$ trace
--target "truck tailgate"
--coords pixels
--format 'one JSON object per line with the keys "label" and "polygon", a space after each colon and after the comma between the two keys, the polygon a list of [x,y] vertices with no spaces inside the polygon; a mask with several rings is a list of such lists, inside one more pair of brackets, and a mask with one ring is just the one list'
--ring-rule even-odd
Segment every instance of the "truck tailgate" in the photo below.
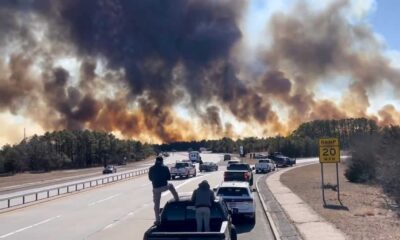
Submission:
{"label": "truck tailgate", "polygon": [[160,239],[167,240],[200,240],[204,239],[209,240],[222,240],[226,239],[226,236],[230,236],[228,225],[228,221],[224,221],[221,226],[221,228],[219,232],[160,232],[154,231],[146,233],[144,239],[147,240],[162,240]]}
{"label": "truck tailgate", "polygon": [[161,239],[166,240],[200,240],[204,239],[213,240],[218,240],[225,239],[225,235],[224,233],[214,232],[213,233],[209,232],[156,232],[149,234],[150,235],[146,238],[149,240],[157,240]]}
{"label": "truck tailgate", "polygon": [[248,171],[237,171],[233,170],[231,171],[226,171],[224,174],[224,181],[246,181],[245,177],[245,173]]}

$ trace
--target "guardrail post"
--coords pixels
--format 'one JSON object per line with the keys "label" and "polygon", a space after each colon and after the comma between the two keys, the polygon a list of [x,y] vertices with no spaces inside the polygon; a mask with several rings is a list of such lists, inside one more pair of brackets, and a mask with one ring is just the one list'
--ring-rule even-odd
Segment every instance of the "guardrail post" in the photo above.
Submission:
{"label": "guardrail post", "polygon": [[38,201],[38,193],[36,191],[35,197],[36,195],[36,200],[34,201]]}
{"label": "guardrail post", "polygon": [[25,195],[23,195],[23,204],[25,204]]}
{"label": "guardrail post", "polygon": [[11,203],[11,199],[9,198],[7,202],[8,202],[8,207],[9,209],[11,204],[9,203]]}
{"label": "guardrail post", "polygon": [[67,186],[67,193],[69,193],[69,186]]}
{"label": "guardrail post", "polygon": [[48,189],[47,194],[47,198],[49,198],[50,194],[49,193],[50,191]]}
{"label": "guardrail post", "polygon": [[57,188],[57,195],[60,195],[60,188]]}

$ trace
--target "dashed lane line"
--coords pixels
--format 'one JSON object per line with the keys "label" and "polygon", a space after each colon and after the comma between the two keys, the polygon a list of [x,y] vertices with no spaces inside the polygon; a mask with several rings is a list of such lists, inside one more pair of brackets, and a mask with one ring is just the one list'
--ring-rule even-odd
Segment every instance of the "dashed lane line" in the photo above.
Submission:
{"label": "dashed lane line", "polygon": [[56,219],[61,217],[61,215],[59,215],[54,217],[46,219],[42,221],[20,229],[14,231],[0,236],[0,239],[3,239],[16,234],[24,231],[38,226],[52,221]]}
{"label": "dashed lane line", "polygon": [[112,199],[122,194],[120,193],[113,195],[103,199],[93,202],[88,204],[88,206],[92,206],[98,204]]}

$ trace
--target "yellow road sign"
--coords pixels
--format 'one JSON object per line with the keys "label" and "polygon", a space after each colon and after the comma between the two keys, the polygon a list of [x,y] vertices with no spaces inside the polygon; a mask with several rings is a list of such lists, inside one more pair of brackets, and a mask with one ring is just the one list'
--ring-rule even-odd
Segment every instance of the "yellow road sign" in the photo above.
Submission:
{"label": "yellow road sign", "polygon": [[319,140],[319,155],[320,163],[336,163],[340,162],[340,153],[339,140],[336,138],[324,138]]}

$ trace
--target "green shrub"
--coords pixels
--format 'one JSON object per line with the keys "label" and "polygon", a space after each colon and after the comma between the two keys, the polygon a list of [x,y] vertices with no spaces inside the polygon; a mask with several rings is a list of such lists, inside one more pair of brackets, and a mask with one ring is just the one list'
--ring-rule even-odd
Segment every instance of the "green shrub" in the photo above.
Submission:
{"label": "green shrub", "polygon": [[379,141],[380,137],[376,134],[370,135],[364,134],[356,137],[352,139],[350,147],[352,155],[350,159],[346,161],[347,167],[345,174],[346,178],[350,181],[360,183],[372,181],[376,179],[377,175],[377,168],[378,162],[376,154],[379,147]]}
{"label": "green shrub", "polygon": [[380,146],[380,163],[378,167],[379,175],[379,181],[383,188],[385,192],[389,194],[400,204],[400,127],[388,127],[383,130],[382,139]]}

